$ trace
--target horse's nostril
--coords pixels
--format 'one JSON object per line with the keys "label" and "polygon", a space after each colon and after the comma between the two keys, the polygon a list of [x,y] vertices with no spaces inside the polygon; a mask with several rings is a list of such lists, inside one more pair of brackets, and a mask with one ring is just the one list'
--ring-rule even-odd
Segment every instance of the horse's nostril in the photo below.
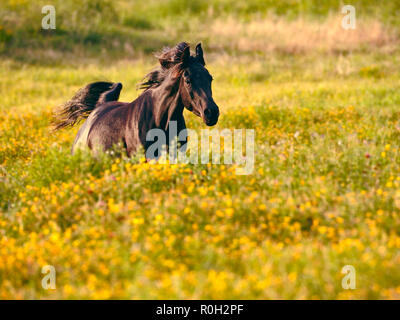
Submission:
{"label": "horse's nostril", "polygon": [[208,108],[204,110],[204,114],[207,118],[211,116],[212,113],[210,109]]}

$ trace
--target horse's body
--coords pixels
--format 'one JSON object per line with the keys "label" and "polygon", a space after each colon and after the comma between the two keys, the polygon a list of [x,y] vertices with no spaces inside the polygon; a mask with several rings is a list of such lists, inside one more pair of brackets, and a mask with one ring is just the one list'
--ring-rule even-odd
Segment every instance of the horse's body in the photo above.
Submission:
{"label": "horse's body", "polygon": [[[166,119],[157,124],[157,118],[163,119],[164,115],[155,113],[153,108],[154,102],[152,95],[152,90],[148,90],[131,103],[116,102],[107,102],[102,104],[94,109],[80,129],[74,141],[73,150],[88,147],[91,149],[102,146],[104,150],[107,150],[120,141],[126,149],[127,155],[129,156],[135,153],[138,147],[142,147],[146,150],[150,142],[146,140],[146,135],[149,130],[156,128],[166,128],[166,133],[168,137],[168,127]],[[175,113],[171,117],[170,121],[177,121],[178,131],[186,128],[183,116],[183,105],[175,107]]]}
{"label": "horse's body", "polygon": [[[146,141],[146,134],[152,129],[162,129],[169,138],[168,132],[170,121],[177,121],[177,133],[186,128],[183,112],[185,107],[202,118],[207,125],[213,125],[218,121],[219,111],[217,106],[213,100],[211,90],[211,77],[205,68],[203,53],[200,44],[196,48],[196,56],[190,56],[189,45],[185,43],[179,43],[175,48],[166,50],[158,57],[161,67],[147,75],[147,81],[141,84],[145,90],[137,99],[130,103],[118,102],[119,95],[122,88],[120,83],[97,82],[90,84],[78,92],[64,107],[61,114],[65,117],[58,124],[56,129],[73,125],[82,118],[88,117],[76,135],[72,151],[88,146],[91,150],[108,150],[118,143],[122,143],[126,150],[128,156],[133,155],[141,146],[146,151],[152,141]],[[171,143],[167,138],[166,144]]]}

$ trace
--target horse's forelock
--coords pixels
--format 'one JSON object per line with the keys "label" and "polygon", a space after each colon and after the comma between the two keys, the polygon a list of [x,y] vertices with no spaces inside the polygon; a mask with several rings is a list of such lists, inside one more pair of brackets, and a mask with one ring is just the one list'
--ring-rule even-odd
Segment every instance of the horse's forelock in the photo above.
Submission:
{"label": "horse's forelock", "polygon": [[160,61],[161,67],[149,73],[144,77],[144,81],[140,84],[140,88],[146,89],[158,86],[162,82],[166,79],[169,74],[175,79],[179,77],[182,73],[184,66],[183,61],[185,50],[189,49],[189,44],[185,42],[181,42],[172,48],[166,47],[160,53],[155,56]]}
{"label": "horse's forelock", "polygon": [[178,64],[182,62],[184,57],[184,53],[187,48],[189,48],[189,44],[185,42],[182,42],[178,44],[173,48],[167,48],[169,47],[164,48],[160,54],[156,55],[156,56],[159,60],[161,65],[166,68],[168,68],[174,65]]}
{"label": "horse's forelock", "polygon": [[189,44],[185,42],[180,42],[175,48],[175,53],[174,58],[178,63],[183,62],[183,58],[184,56],[185,50],[189,50]]}

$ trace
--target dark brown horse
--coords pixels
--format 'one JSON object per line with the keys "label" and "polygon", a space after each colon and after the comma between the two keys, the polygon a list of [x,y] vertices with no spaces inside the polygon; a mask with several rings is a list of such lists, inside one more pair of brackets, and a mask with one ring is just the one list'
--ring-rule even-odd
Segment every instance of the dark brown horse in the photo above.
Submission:
{"label": "dark brown horse", "polygon": [[[79,120],[87,118],[78,132],[73,145],[72,152],[83,146],[87,146],[91,149],[98,149],[107,150],[120,143],[126,148],[127,155],[131,157],[141,146],[146,150],[153,143],[145,138],[150,129],[162,129],[169,136],[168,132],[170,121],[176,121],[178,133],[186,127],[183,113],[184,107],[202,118],[206,125],[213,126],[218,122],[219,110],[213,99],[211,87],[212,77],[206,69],[201,44],[196,45],[195,55],[190,56],[190,48],[187,43],[183,42],[171,49],[165,48],[158,57],[161,66],[147,75],[141,84],[141,88],[145,90],[137,99],[130,103],[118,102],[119,95],[122,88],[121,83],[100,82],[92,83],[82,89],[69,101],[62,108],[55,128],[58,129],[76,124]],[[167,145],[171,142],[167,140]]]}

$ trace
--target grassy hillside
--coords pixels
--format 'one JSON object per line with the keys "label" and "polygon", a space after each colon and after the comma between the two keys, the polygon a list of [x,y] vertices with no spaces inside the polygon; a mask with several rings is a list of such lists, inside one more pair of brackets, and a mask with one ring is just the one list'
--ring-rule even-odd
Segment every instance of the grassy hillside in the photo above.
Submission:
{"label": "grassy hillside", "polygon": [[[351,40],[340,26],[340,10],[344,2],[336,0],[323,1],[313,0],[285,0],[281,1],[259,0],[234,1],[230,0],[151,0],[147,1],[109,0],[55,0],[51,2],[56,9],[56,30],[41,30],[41,22],[43,15],[40,10],[49,1],[5,0],[0,5],[0,54],[10,55],[25,62],[46,63],[73,63],[79,58],[108,59],[138,58],[158,50],[163,46],[186,39],[193,41],[201,40],[209,46],[209,50],[236,52],[238,48],[231,46],[242,38],[251,40],[256,32],[261,39],[272,41],[272,45],[285,51],[285,39],[295,40],[305,45],[309,40],[325,42],[325,30],[318,34],[320,22],[323,28],[338,33],[332,39],[340,43],[345,38],[349,42],[354,42],[354,46],[339,46],[335,49],[346,51],[358,49],[358,41],[353,39],[355,33],[357,39],[366,33],[376,30],[375,38],[381,36],[383,26],[393,27],[397,36],[399,21],[397,13],[400,9],[400,1],[389,1],[383,5],[378,0],[362,0],[352,1],[362,28],[353,33]],[[225,37],[226,32],[233,32],[229,37]],[[388,39],[384,37],[380,40],[385,43]],[[249,52],[255,52],[254,48],[249,48]],[[264,52],[265,46],[257,52]],[[300,32],[304,26],[306,33]]]}
{"label": "grassy hillside", "polygon": [[[55,1],[58,14],[56,32],[40,31],[40,6],[29,1],[7,1],[1,4],[0,58],[0,299],[27,298],[116,298],[325,299],[400,299],[400,144],[400,72],[396,10],[399,2],[391,1],[384,6],[375,1],[353,1],[359,13],[356,30],[346,32],[340,28],[340,1],[278,1],[157,1]],[[145,163],[140,155],[132,159],[103,156],[97,159],[84,154],[70,156],[70,148],[78,128],[52,133],[49,126],[53,109],[71,97],[77,89],[94,80],[121,81],[124,85],[120,100],[131,101],[140,93],[135,86],[157,63],[150,53],[182,40],[203,41],[207,66],[214,78],[213,93],[222,113],[217,128],[243,128],[256,129],[256,160],[254,173],[248,176],[235,175],[235,165],[174,165]],[[52,264],[57,270],[57,289],[43,290],[41,267]],[[354,265],[357,278],[357,290],[344,290],[341,285],[344,265]],[[200,119],[185,111],[188,127],[198,130],[204,127]]]}

